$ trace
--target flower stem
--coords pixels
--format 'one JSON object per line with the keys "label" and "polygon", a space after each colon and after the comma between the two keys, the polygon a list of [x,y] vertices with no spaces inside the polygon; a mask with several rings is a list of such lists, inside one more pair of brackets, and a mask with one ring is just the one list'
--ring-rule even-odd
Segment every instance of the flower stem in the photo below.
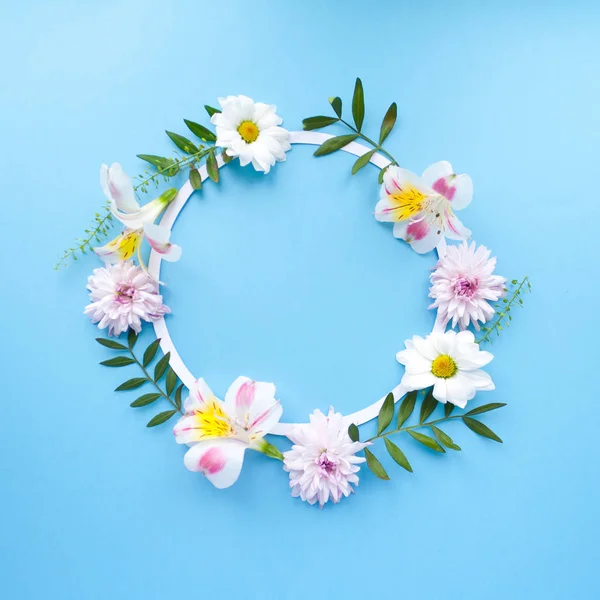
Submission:
{"label": "flower stem", "polygon": [[425,427],[429,427],[436,424],[462,418],[463,415],[457,415],[445,417],[431,421],[409,426],[399,428],[389,431],[381,433],[367,440],[367,442],[386,437],[389,435],[419,428]]}
{"label": "flower stem", "polygon": [[390,160],[393,165],[398,165],[398,164],[394,157],[380,145],[371,139],[360,132],[349,123],[341,118],[340,121],[357,134],[361,138],[365,141],[370,144],[378,151],[384,155]]}
{"label": "flower stem", "polygon": [[132,358],[135,362],[140,368],[147,379],[147,380],[151,382],[156,389],[161,395],[164,398],[171,404],[176,411],[183,415],[183,412],[169,396],[165,393],[154,379],[150,375],[147,370],[140,361],[139,361],[132,348],[129,348],[128,350]]}

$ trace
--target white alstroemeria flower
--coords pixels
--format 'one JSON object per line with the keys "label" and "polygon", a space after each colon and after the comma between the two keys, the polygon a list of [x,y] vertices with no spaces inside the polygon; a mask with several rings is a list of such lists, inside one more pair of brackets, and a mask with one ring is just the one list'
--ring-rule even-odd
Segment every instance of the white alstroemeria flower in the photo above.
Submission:
{"label": "white alstroemeria flower", "polygon": [[390,166],[385,172],[380,194],[380,199],[375,209],[376,220],[394,223],[393,233],[395,237],[405,240],[419,254],[426,253],[434,249],[443,237],[455,240],[466,240],[472,234],[455,215],[453,211],[463,209],[472,201],[473,187],[471,179],[467,174],[455,175],[451,165],[448,161],[440,161],[429,166],[420,177],[408,170],[395,166]]}
{"label": "white alstroemeria flower", "polygon": [[266,174],[277,161],[285,161],[286,157],[285,153],[291,149],[288,131],[279,126],[284,121],[276,113],[276,106],[254,101],[246,96],[240,95],[218,99],[223,112],[212,114],[211,121],[216,127],[217,138],[215,145],[224,148],[227,155],[231,157],[239,157],[242,166],[252,163],[256,171],[262,171]]}
{"label": "white alstroemeria flower", "polygon": [[[117,237],[102,247],[93,248],[95,252],[107,263],[112,264],[132,258],[137,250],[138,258],[142,239],[146,238],[153,249],[161,255],[163,259],[172,262],[179,260],[182,248],[169,242],[170,232],[168,228],[153,224],[155,220],[173,200],[177,194],[177,190],[173,188],[167,190],[157,198],[141,207],[136,200],[132,182],[118,163],[113,163],[110,168],[103,164],[100,171],[100,181],[104,194],[110,201],[112,215],[126,227]],[[144,269],[144,265],[140,257],[140,264]]]}
{"label": "white alstroemeria flower", "polygon": [[471,331],[458,332],[448,331],[444,333],[434,331],[424,339],[418,335],[405,342],[406,349],[397,353],[397,360],[406,367],[401,383],[409,391],[420,390],[433,386],[433,396],[441,403],[449,402],[463,409],[478,391],[487,391],[495,389],[491,377],[480,369],[494,358],[490,352],[480,350]]}
{"label": "white alstroemeria flower", "polygon": [[245,450],[249,448],[263,452],[272,456],[276,449],[263,439],[277,424],[282,414],[282,408],[279,401],[275,399],[275,386],[271,383],[257,382],[245,377],[238,377],[227,391],[224,402],[216,397],[203,379],[199,379],[191,390],[184,406],[185,412],[173,429],[177,443],[191,445],[184,458],[184,464],[189,470],[202,473],[218,488],[229,488],[238,479],[242,466]]}

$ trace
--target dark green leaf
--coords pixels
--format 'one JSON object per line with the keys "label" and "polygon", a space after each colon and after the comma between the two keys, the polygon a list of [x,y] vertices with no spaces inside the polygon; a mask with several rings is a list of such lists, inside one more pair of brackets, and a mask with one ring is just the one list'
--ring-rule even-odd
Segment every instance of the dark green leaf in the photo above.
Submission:
{"label": "dark green leaf", "polygon": [[352,102],[352,110],[353,118],[357,129],[360,133],[363,124],[365,111],[364,94],[362,83],[359,77],[358,79],[357,77],[355,85]]}
{"label": "dark green leaf", "polygon": [[506,403],[490,403],[475,408],[467,412],[466,415],[469,416],[480,414],[500,408],[506,406]]}
{"label": "dark green leaf", "polygon": [[357,426],[353,423],[349,426],[348,430],[348,434],[350,438],[353,442],[356,442],[360,440],[359,431]]}
{"label": "dark green leaf", "polygon": [[116,388],[115,391],[124,391],[134,389],[139,387],[144,384],[148,380],[144,377],[138,377],[127,380]]}
{"label": "dark green leaf", "polygon": [[213,114],[220,113],[221,113],[221,110],[210,106],[208,105],[204,105],[204,107],[210,118]]}
{"label": "dark green leaf", "polygon": [[170,352],[168,352],[156,363],[154,371],[154,377],[155,381],[159,381],[166,371],[169,364],[170,356]]}
{"label": "dark green leaf", "polygon": [[141,407],[145,406],[153,402],[162,397],[161,393],[149,393],[141,396],[131,403],[130,406],[134,408]]}
{"label": "dark green leaf", "polygon": [[329,100],[332,107],[337,116],[340,118],[342,117],[342,102],[341,98],[337,97],[334,97]]}
{"label": "dark green leaf", "polygon": [[227,164],[233,160],[233,157],[229,156],[226,152],[225,150],[221,153],[221,157],[222,159],[224,164]]}
{"label": "dark green leaf", "polygon": [[455,407],[455,405],[449,402],[446,402],[444,406],[444,411],[445,417],[449,417],[453,411]]}
{"label": "dark green leaf", "polygon": [[217,161],[215,157],[214,152],[210,151],[208,155],[206,163],[207,171],[210,178],[216,183],[219,181],[219,173]]}
{"label": "dark green leaf", "polygon": [[100,338],[96,338],[96,341],[103,346],[111,349],[123,351],[121,350],[127,350],[129,349],[125,346],[115,341],[108,339]]}
{"label": "dark green leaf", "polygon": [[364,449],[366,460],[367,465],[372,472],[379,478],[385,480],[389,480],[389,476],[379,461],[371,451],[366,448]]}
{"label": "dark green leaf", "polygon": [[378,175],[378,183],[380,186],[383,182],[383,180],[385,173],[391,164],[381,169]]}
{"label": "dark green leaf", "polygon": [[166,130],[166,133],[179,149],[188,154],[195,154],[199,152],[199,150],[195,144],[185,137],[173,132]]}
{"label": "dark green leaf", "polygon": [[200,190],[202,186],[202,180],[200,175],[198,171],[195,167],[191,167],[189,174],[189,180],[191,185],[194,190]]}
{"label": "dark green leaf", "polygon": [[467,426],[473,431],[478,434],[482,436],[493,440],[500,443],[503,443],[500,437],[495,434],[491,429],[482,423],[476,420],[466,416],[463,416],[462,419]]}
{"label": "dark green leaf", "polygon": [[423,434],[410,430],[408,430],[409,435],[422,444],[431,449],[437,452],[445,453],[444,449],[435,439]]}
{"label": "dark green leaf", "polygon": [[378,416],[378,426],[377,433],[378,435],[388,427],[393,417],[394,411],[394,397],[392,393],[389,393],[384,400]]}
{"label": "dark green leaf", "polygon": [[134,347],[138,337],[138,335],[131,327],[128,331],[128,335],[127,339],[129,348],[132,349]]}
{"label": "dark green leaf", "polygon": [[160,343],[161,339],[157,339],[151,343],[146,349],[143,356],[143,366],[146,367],[151,363],[155,356],[158,350]]}
{"label": "dark green leaf", "polygon": [[438,402],[433,396],[433,389],[430,389],[424,399],[421,406],[419,423],[425,422],[427,418],[431,415],[437,406]]}
{"label": "dark green leaf", "polygon": [[400,448],[392,442],[386,437],[384,439],[386,448],[388,452],[394,461],[409,472],[414,472],[409,462],[404,454]]}
{"label": "dark green leaf", "polygon": [[100,365],[111,367],[121,367],[133,364],[136,362],[133,359],[129,357],[120,356],[113,358],[100,362]]}
{"label": "dark green leaf", "polygon": [[174,390],[177,384],[178,379],[176,374],[173,369],[169,367],[166,374],[166,392],[169,397]]}
{"label": "dark green leaf", "polygon": [[333,137],[327,140],[314,152],[314,156],[321,156],[329,154],[340,149],[356,139],[358,137],[357,134],[350,134]]}
{"label": "dark green leaf", "polygon": [[169,420],[173,416],[178,412],[175,410],[168,410],[170,411],[165,411],[158,414],[154,417],[147,423],[147,427],[153,427],[161,424]]}
{"label": "dark green leaf", "polygon": [[460,451],[462,449],[457,445],[456,445],[450,437],[444,432],[436,426],[432,425],[431,428],[435,436],[440,443],[447,447],[456,451]]}
{"label": "dark green leaf", "polygon": [[137,157],[147,162],[160,169],[164,169],[169,166],[167,158],[155,155],[139,154]]}
{"label": "dark green leaf", "polygon": [[206,142],[215,142],[217,138],[215,134],[210,130],[202,125],[192,121],[184,119],[185,124],[189,128],[191,132],[202,140]]}
{"label": "dark green leaf", "polygon": [[411,415],[414,409],[416,401],[417,395],[417,391],[412,391],[407,393],[405,397],[400,406],[398,414],[398,428],[401,428],[402,426]]}
{"label": "dark green leaf", "polygon": [[178,409],[181,410],[182,406],[182,393],[184,386],[184,384],[180,384],[175,393],[175,403]]}
{"label": "dark green leaf", "polygon": [[356,174],[359,170],[368,164],[371,158],[376,151],[376,149],[367,152],[359,157],[355,162],[352,168],[352,175]]}
{"label": "dark green leaf", "polygon": [[322,128],[338,122],[340,120],[336,117],[320,116],[316,116],[314,117],[307,118],[302,121],[303,125],[303,129],[308,131]]}
{"label": "dark green leaf", "polygon": [[387,137],[393,128],[395,124],[397,117],[397,106],[395,102],[390,105],[385,115],[381,125],[379,141],[379,145],[381,145]]}

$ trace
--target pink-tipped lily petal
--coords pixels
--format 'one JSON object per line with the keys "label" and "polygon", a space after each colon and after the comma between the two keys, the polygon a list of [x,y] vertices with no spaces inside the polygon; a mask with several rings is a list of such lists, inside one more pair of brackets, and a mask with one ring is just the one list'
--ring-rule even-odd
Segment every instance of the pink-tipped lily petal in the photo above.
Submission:
{"label": "pink-tipped lily petal", "polygon": [[191,471],[202,473],[218,489],[228,488],[236,482],[240,474],[243,462],[244,453],[247,446],[239,440],[229,439],[220,439],[194,445],[185,453],[184,462],[185,466]]}
{"label": "pink-tipped lily petal", "polygon": [[148,242],[154,251],[160,254],[161,258],[169,262],[175,262],[180,259],[182,251],[180,246],[170,243],[170,230],[164,226],[153,224],[144,225],[144,233]]}
{"label": "pink-tipped lily petal", "polygon": [[132,182],[123,170],[119,163],[114,163],[109,167],[105,164],[101,165],[100,176],[100,180],[101,186],[105,195],[116,207],[120,211],[127,213],[133,213],[140,210],[140,206],[136,200]]}

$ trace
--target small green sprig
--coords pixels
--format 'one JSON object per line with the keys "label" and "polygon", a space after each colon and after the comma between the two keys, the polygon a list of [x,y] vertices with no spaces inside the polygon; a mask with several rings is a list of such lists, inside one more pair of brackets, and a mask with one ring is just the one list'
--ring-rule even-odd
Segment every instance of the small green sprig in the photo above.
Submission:
{"label": "small green sprig", "polygon": [[[396,463],[406,470],[412,473],[413,469],[406,456],[399,446],[390,440],[389,436],[401,433],[405,433],[424,446],[438,453],[445,453],[447,448],[457,451],[462,450],[451,437],[439,428],[439,424],[455,420],[460,420],[470,429],[479,435],[500,443],[503,441],[490,428],[473,417],[506,406],[506,403],[490,403],[475,408],[461,415],[452,415],[455,406],[447,402],[444,406],[444,418],[427,421],[438,405],[431,388],[425,395],[421,404],[418,423],[411,425],[405,425],[406,421],[410,418],[414,411],[418,395],[416,391],[407,393],[399,407],[397,417],[397,426],[393,429],[388,429],[394,417],[395,407],[393,394],[388,394],[383,403],[378,416],[377,425],[377,434],[366,441],[373,442],[378,439],[383,439],[387,452]],[[389,480],[390,478],[384,467],[371,450],[364,448],[367,466],[380,479]],[[357,425],[351,424],[347,432],[353,441],[360,441]],[[431,429],[432,436],[416,431],[420,428],[427,428]]]}
{"label": "small green sprig", "polygon": [[[155,358],[160,344],[160,338],[148,345],[140,361],[134,350],[138,336],[131,328],[128,333],[126,345],[111,339],[101,338],[96,338],[97,343],[120,354],[99,363],[104,366],[115,368],[137,365],[142,372],[142,376],[128,379],[114,390],[119,392],[137,389],[146,384],[151,384],[153,391],[140,396],[131,403],[130,407],[137,408],[146,406],[162,398],[170,403],[172,409],[158,413],[147,423],[147,427],[153,427],[166,422],[178,413],[183,415],[182,404],[182,392],[184,387],[169,364],[170,353],[165,354],[155,363],[152,376],[148,369]],[[159,382],[164,378],[165,382],[164,391]]]}
{"label": "small green sprig", "polygon": [[[184,119],[185,124],[191,132],[204,143],[196,144],[182,135],[166,130],[167,135],[183,154],[176,153],[176,158],[170,158],[148,154],[140,154],[136,156],[154,167],[155,171],[146,170],[141,174],[135,177],[134,191],[136,195],[148,193],[150,186],[158,187],[161,183],[174,177],[185,169],[189,169],[188,176],[191,185],[194,190],[200,190],[202,186],[202,181],[198,170],[205,159],[208,175],[216,184],[219,180],[219,174],[215,148],[216,134],[202,125],[190,120]],[[107,203],[100,213],[96,214],[90,227],[84,231],[85,237],[77,238],[74,245],[66,250],[54,266],[54,270],[59,270],[70,259],[76,260],[92,248],[92,244],[101,243],[107,236],[109,231],[114,223],[114,218],[110,209],[110,203]],[[205,107],[209,117],[221,111],[207,105]],[[232,160],[223,151],[222,156],[224,163]]]}
{"label": "small green sprig", "polygon": [[[343,104],[341,98],[337,97],[330,98],[329,101],[336,115],[335,117],[325,116],[316,116],[303,119],[303,128],[308,131],[318,129],[338,123],[345,125],[352,133],[333,137],[327,140],[314,152],[314,156],[322,156],[333,153],[359,138],[371,145],[373,149],[357,158],[352,168],[353,175],[366,166],[375,153],[379,152],[389,159],[391,165],[399,165],[395,159],[382,145],[392,130],[397,120],[397,106],[394,101],[386,112],[381,124],[379,137],[377,142],[365,135],[362,130],[365,113],[364,91],[361,79],[357,77],[352,100],[352,114],[354,126],[342,118],[342,110]],[[379,183],[383,182],[383,176],[389,165],[379,171]]]}
{"label": "small green sprig", "polygon": [[511,309],[516,306],[524,306],[523,295],[531,292],[531,283],[529,277],[525,276],[520,282],[514,278],[511,282],[512,290],[508,298],[509,289],[506,296],[494,306],[497,316],[490,326],[481,328],[483,335],[475,341],[478,343],[492,342],[492,335],[495,331],[497,337],[505,327],[509,327],[512,321]]}

